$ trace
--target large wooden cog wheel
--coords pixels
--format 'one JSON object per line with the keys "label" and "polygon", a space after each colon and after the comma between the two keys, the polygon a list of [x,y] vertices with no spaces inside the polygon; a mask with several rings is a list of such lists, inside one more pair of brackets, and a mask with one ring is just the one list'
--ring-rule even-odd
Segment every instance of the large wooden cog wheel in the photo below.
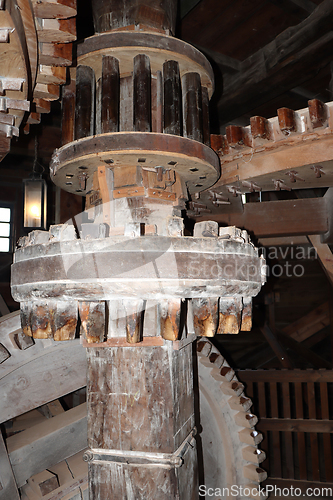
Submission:
{"label": "large wooden cog wheel", "polygon": [[[249,412],[252,401],[244,396],[244,388],[224,358],[208,339],[203,338],[197,342],[197,356],[193,359],[197,370],[199,390],[197,402],[200,409],[197,424],[199,432],[197,449],[202,450],[203,460],[200,469],[200,483],[218,492],[217,488],[229,488],[229,497],[226,490],[214,498],[259,498],[256,492],[260,483],[267,475],[259,465],[265,458],[265,454],[257,448],[263,436],[254,429],[257,418]],[[22,500],[76,500],[88,499],[87,478],[87,465],[82,459],[83,452],[87,446],[85,429],[86,419],[84,404],[53,417],[42,423],[9,437],[6,444],[8,454],[2,458],[0,470],[0,500]],[[78,338],[70,342],[56,342],[52,339],[36,340],[22,336],[19,311],[0,318],[0,347],[1,361],[0,374],[1,424],[85,386],[86,353]],[[58,484],[52,487],[52,473],[56,474]],[[62,466],[71,474],[66,476],[61,474]],[[52,490],[46,490],[47,483]],[[22,433],[26,433],[26,442]],[[206,492],[202,486],[201,493]],[[235,495],[236,487],[239,494]]]}

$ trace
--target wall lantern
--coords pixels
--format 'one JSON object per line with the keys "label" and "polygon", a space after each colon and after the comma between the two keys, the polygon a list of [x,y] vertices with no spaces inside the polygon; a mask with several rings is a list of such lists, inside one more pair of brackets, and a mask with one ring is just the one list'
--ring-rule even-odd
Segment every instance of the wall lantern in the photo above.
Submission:
{"label": "wall lantern", "polygon": [[40,177],[33,175],[32,178],[23,180],[24,188],[24,228],[42,229],[46,229],[46,213],[47,191],[47,186],[45,181]]}
{"label": "wall lantern", "polygon": [[35,139],[35,154],[32,173],[29,179],[23,180],[24,196],[24,228],[31,229],[46,229],[47,196],[47,185],[45,181],[42,177],[42,173],[36,173],[37,164],[44,172],[44,167],[38,163],[37,159],[38,147],[38,140],[36,134]]}

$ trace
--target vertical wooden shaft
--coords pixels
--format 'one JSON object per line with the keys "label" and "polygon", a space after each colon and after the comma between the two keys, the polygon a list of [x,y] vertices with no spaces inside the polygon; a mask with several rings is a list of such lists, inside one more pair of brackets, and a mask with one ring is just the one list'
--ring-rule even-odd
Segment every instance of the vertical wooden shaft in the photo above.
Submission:
{"label": "vertical wooden shaft", "polygon": [[119,100],[120,90],[119,67],[119,60],[111,56],[103,56],[102,63],[102,74],[101,97],[101,133],[116,132],[119,130]]}
{"label": "vertical wooden shaft", "polygon": [[102,116],[101,118],[102,110],[102,89],[101,91],[102,83],[102,78],[99,78],[96,82],[96,91],[95,96],[96,94],[95,103],[95,134],[97,135],[102,133]]}
{"label": "vertical wooden shaft", "polygon": [[78,139],[90,136],[94,134],[94,117],[95,85],[95,77],[94,70],[87,66],[81,65],[77,67],[76,76],[76,95],[75,118],[75,139]]}
{"label": "vertical wooden shaft", "polygon": [[[184,456],[184,464],[179,467],[161,465],[161,453],[166,454],[170,457],[184,442],[191,434],[194,424],[192,356],[192,344],[179,351],[174,350],[171,342],[161,347],[87,347],[88,370],[87,375],[88,438],[88,445],[91,450],[89,465],[89,500],[123,499],[168,500],[176,498],[183,500],[193,500],[198,498],[196,446],[193,442]],[[147,460],[149,454],[157,454],[151,461]],[[103,461],[103,451],[109,452]]]}
{"label": "vertical wooden shaft", "polygon": [[123,0],[94,0],[92,3],[93,16],[95,31],[99,33],[135,24],[141,24],[165,31],[167,30],[174,34],[177,14],[177,0],[126,0],[126,2]]}
{"label": "vertical wooden shaft", "polygon": [[74,140],[74,127],[75,105],[75,83],[74,81],[69,85],[63,87],[62,94],[62,113],[61,120],[62,142],[62,146]]}
{"label": "vertical wooden shaft", "polygon": [[181,135],[181,109],[182,105],[181,98],[181,89],[179,69],[179,65],[177,61],[170,60],[165,62],[163,65],[163,79],[164,101],[164,121],[163,132],[168,134]]}
{"label": "vertical wooden shaft", "polygon": [[182,78],[183,108],[183,122],[184,136],[203,143],[202,116],[202,99],[200,75],[197,73],[187,73]]}
{"label": "vertical wooden shaft", "polygon": [[151,78],[150,61],[149,57],[144,54],[140,54],[134,57],[133,80],[133,121],[134,131],[147,132],[151,132]]}
{"label": "vertical wooden shaft", "polygon": [[203,133],[203,143],[207,145],[208,146],[210,146],[210,128],[209,107],[209,99],[208,90],[206,87],[202,87],[202,111]]}

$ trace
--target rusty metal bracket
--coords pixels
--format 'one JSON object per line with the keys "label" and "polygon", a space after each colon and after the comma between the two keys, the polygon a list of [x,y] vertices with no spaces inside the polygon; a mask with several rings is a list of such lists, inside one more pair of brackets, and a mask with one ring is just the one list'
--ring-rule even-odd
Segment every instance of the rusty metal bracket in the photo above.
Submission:
{"label": "rusty metal bracket", "polygon": [[173,454],[163,453],[156,453],[133,451],[112,450],[98,449],[90,449],[83,454],[83,460],[87,462],[112,462],[143,466],[147,465],[165,468],[178,468],[182,466],[184,462],[184,457],[189,449],[194,447],[194,443],[197,430],[195,426],[180,446]]}

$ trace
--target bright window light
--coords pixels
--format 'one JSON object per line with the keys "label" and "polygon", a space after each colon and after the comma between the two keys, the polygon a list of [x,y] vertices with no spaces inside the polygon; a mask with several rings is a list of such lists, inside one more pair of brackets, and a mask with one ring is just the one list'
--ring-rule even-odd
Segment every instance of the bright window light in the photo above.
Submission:
{"label": "bright window light", "polygon": [[10,248],[10,240],[11,239],[7,238],[0,237],[0,252],[9,252]]}
{"label": "bright window light", "polygon": [[10,222],[11,213],[11,209],[10,208],[0,207],[0,222]]}
{"label": "bright window light", "polygon": [[0,252],[11,252],[11,236],[12,238],[11,229],[11,208],[5,207],[0,207]]}
{"label": "bright window light", "polygon": [[4,223],[0,222],[0,237],[8,237],[9,239],[10,233],[10,224],[8,223]]}

